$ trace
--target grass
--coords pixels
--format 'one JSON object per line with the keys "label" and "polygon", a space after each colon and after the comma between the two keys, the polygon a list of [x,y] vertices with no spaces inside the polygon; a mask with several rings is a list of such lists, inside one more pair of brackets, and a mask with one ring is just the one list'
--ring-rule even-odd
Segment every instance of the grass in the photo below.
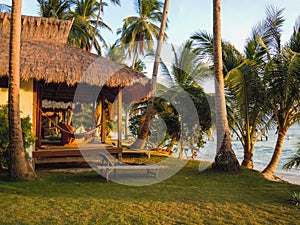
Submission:
{"label": "grass", "polygon": [[95,172],[70,173],[60,172],[38,171],[39,178],[32,182],[13,182],[8,180],[6,174],[1,174],[0,179],[0,224],[169,224],[297,224],[300,220],[300,209],[291,204],[290,197],[292,193],[300,191],[300,186],[284,183],[276,183],[265,180],[258,172],[244,169],[230,174],[207,170],[203,172],[198,172],[199,162],[191,161],[173,177],[163,182],[153,185],[140,187],[126,186],[111,182],[107,183]]}

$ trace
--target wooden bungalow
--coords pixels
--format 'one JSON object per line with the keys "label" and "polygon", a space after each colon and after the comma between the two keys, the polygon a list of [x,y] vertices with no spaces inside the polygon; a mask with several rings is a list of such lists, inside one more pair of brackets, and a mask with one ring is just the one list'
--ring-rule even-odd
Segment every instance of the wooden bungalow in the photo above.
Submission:
{"label": "wooden bungalow", "polygon": [[[82,152],[76,147],[69,149],[64,148],[48,150],[42,149],[42,129],[43,101],[47,100],[49,101],[69,103],[83,103],[93,105],[94,109],[97,102],[102,102],[103,106],[107,102],[114,103],[118,97],[118,142],[117,146],[106,148],[107,151],[114,153],[121,153],[122,149],[122,134],[121,130],[122,124],[122,101],[130,102],[145,98],[149,92],[150,86],[147,78],[142,74],[122,64],[116,63],[102,57],[74,47],[67,45],[67,38],[72,25],[72,21],[64,21],[51,18],[46,18],[27,16],[22,16],[21,49],[21,69],[20,73],[21,79],[20,105],[23,116],[28,116],[32,119],[33,131],[37,138],[35,145],[29,150],[29,154],[38,159],[45,157],[67,157],[71,158],[80,156]],[[7,104],[7,92],[9,49],[9,35],[11,14],[7,13],[0,13],[0,104]],[[101,130],[105,131],[105,107],[102,107],[102,117]],[[101,133],[102,142],[105,142],[105,132]],[[55,158],[53,162],[61,160],[61,158]]]}

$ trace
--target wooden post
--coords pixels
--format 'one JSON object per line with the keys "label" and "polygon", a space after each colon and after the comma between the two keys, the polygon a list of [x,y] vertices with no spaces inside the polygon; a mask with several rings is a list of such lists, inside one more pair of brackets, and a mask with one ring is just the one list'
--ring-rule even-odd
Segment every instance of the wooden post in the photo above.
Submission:
{"label": "wooden post", "polygon": [[102,113],[101,111],[101,142],[104,143],[106,142],[106,119],[105,104],[105,98],[103,97],[101,97],[101,107],[102,105],[101,109]]}
{"label": "wooden post", "polygon": [[118,154],[118,157],[120,161],[122,157],[122,89],[123,88],[119,87],[118,94],[118,145],[118,149],[121,149],[121,153]]}
{"label": "wooden post", "polygon": [[42,130],[42,114],[40,110],[42,109],[42,86],[40,82],[38,81],[34,81],[34,102],[36,107],[36,111],[35,114],[36,115],[35,120],[35,134],[37,138],[35,144],[35,149],[37,149],[41,148]]}

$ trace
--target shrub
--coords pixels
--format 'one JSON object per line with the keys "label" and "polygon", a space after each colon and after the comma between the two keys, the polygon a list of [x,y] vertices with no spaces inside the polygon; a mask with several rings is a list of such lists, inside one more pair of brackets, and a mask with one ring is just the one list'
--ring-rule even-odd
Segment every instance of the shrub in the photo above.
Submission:
{"label": "shrub", "polygon": [[[8,162],[8,151],[9,139],[8,118],[8,105],[0,105],[0,162],[1,168],[6,167],[6,166]],[[22,133],[23,135],[24,147],[25,149],[29,147],[34,143],[35,139],[34,135],[32,133],[32,125],[29,117],[24,117],[26,118],[21,118]]]}
{"label": "shrub", "polygon": [[300,207],[300,192],[294,192],[291,196],[291,200],[292,204],[297,205],[295,206]]}

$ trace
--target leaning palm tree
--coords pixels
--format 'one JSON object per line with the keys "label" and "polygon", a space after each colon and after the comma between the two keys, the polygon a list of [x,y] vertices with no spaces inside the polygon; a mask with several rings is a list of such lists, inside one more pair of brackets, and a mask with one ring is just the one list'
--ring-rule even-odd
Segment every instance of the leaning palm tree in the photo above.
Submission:
{"label": "leaning palm tree", "polygon": [[21,126],[19,99],[20,83],[20,57],[21,35],[21,10],[22,0],[12,0],[12,11],[11,22],[10,37],[9,60],[9,80],[8,85],[9,91],[8,95],[9,119],[9,144],[8,149],[10,157],[9,158],[9,176],[15,179],[26,180],[30,180],[35,179],[36,175],[32,166],[25,157],[25,153],[23,143],[22,129]]}
{"label": "leaning palm tree", "polygon": [[[154,95],[156,91],[157,79],[158,70],[159,66],[161,50],[163,45],[163,40],[165,40],[165,35],[166,37],[165,30],[167,25],[167,21],[169,4],[169,0],[165,0],[164,5],[164,7],[161,20],[161,25],[159,30],[158,39],[157,49],[156,49],[154,65],[153,64],[152,82],[151,95],[148,101],[146,116],[145,120],[140,130],[138,137],[131,147],[134,148],[142,148],[144,147],[146,143],[146,139],[148,135],[150,127],[150,123],[152,115],[152,110],[155,98]],[[152,8],[150,4],[150,3],[154,3],[159,4],[159,2],[152,0],[147,0],[148,4],[144,4],[144,0],[138,0],[138,6],[142,8],[140,8],[141,12],[145,11],[148,8]],[[155,16],[159,16],[159,14],[151,12],[150,15]]]}
{"label": "leaning palm tree", "polygon": [[[162,3],[158,0],[136,0],[136,6],[137,16],[131,16],[124,19],[124,23],[123,27],[117,30],[117,34],[121,35],[119,40],[116,42],[120,42],[122,46],[126,46],[130,57],[132,54],[132,67],[134,67],[136,61],[139,54],[144,54],[145,50],[148,51],[153,51],[153,43],[155,39],[158,39],[160,27],[157,24],[162,21],[163,15],[161,11]],[[163,36],[166,38],[166,35]]]}
{"label": "leaning palm tree", "polygon": [[226,171],[233,171],[239,168],[239,163],[232,148],[227,117],[225,96],[224,85],[223,70],[222,57],[221,34],[221,14],[220,12],[221,4],[220,0],[214,0],[213,3],[213,47],[215,83],[215,100],[216,120],[217,142],[217,149],[214,163],[213,164],[213,168],[220,169]]}
{"label": "leaning palm tree", "polygon": [[300,94],[299,90],[300,84],[300,56],[299,47],[300,43],[299,39],[300,31],[299,26],[295,26],[295,31],[289,43],[285,46],[281,46],[281,29],[284,19],[282,15],[283,11],[282,9],[278,9],[274,7],[268,7],[266,11],[267,16],[264,23],[265,33],[266,39],[260,38],[261,45],[267,50],[268,62],[265,67],[264,76],[264,81],[267,86],[267,93],[277,126],[277,139],[273,155],[269,163],[262,173],[268,178],[273,178],[277,166],[280,159],[281,154],[285,137],[288,130],[292,125],[300,120]]}

